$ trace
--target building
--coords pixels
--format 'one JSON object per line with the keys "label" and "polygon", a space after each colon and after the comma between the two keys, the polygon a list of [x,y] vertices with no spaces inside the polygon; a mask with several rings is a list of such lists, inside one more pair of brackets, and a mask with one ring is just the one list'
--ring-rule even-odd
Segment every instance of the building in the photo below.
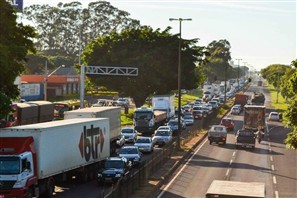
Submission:
{"label": "building", "polygon": [[[78,75],[73,67],[62,67],[58,69],[58,70],[47,77],[47,98],[49,99],[53,98],[57,96],[61,96],[69,94],[79,94],[80,88],[80,76]],[[44,75],[22,75],[21,78],[21,98],[27,97],[28,101],[33,99],[28,98],[28,96],[33,95],[39,94],[39,98],[38,99],[44,99],[44,91],[46,90],[38,90],[36,92],[36,87],[40,87],[37,89],[44,89],[45,79],[46,81],[46,76]],[[41,86],[36,86],[36,85],[40,85]],[[37,99],[35,96],[34,99]],[[32,90],[34,89],[35,91]]]}

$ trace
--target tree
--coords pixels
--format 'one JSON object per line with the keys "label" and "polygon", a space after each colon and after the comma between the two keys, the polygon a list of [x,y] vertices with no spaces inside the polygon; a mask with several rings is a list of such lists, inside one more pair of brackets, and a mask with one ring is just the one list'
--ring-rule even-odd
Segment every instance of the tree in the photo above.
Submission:
{"label": "tree", "polygon": [[17,17],[15,11],[9,3],[5,0],[0,0],[0,65],[1,69],[0,76],[0,117],[3,117],[9,113],[12,100],[16,100],[19,95],[19,91],[17,87],[14,83],[16,77],[20,75],[24,69],[24,64],[28,51],[35,52],[35,47],[34,49],[33,42],[29,39],[35,37],[35,33],[32,27],[21,24],[16,22]]}
{"label": "tree", "polygon": [[101,36],[107,35],[111,32],[120,32],[122,29],[139,27],[139,21],[129,18],[129,13],[118,9],[112,6],[109,2],[104,1],[90,2],[87,8],[82,8],[82,4],[80,2],[60,3],[55,8],[48,5],[33,5],[24,9],[24,13],[25,17],[34,23],[38,33],[38,36],[36,46],[39,51],[43,51],[47,55],[71,56],[73,60],[77,57],[79,50],[81,44],[82,50],[89,41]]}
{"label": "tree", "polygon": [[267,80],[269,84],[272,84],[277,89],[280,84],[280,77],[284,75],[287,71],[291,69],[289,65],[273,64],[265,68],[260,71],[261,75]]}
{"label": "tree", "polygon": [[[207,46],[207,50],[209,54],[207,61],[203,66],[203,70],[204,72],[207,76],[209,81],[212,82],[218,80],[222,81],[231,77],[233,77],[232,73],[235,73],[233,69],[230,65],[229,62],[231,59],[231,53],[230,51],[231,47],[230,43],[226,40],[221,40],[217,41],[213,41]],[[224,73],[222,76],[222,71],[224,71]]]}
{"label": "tree", "polygon": [[[107,87],[109,89],[119,91],[122,95],[133,97],[136,106],[141,106],[149,95],[156,94],[168,94],[173,90],[177,90],[177,65],[179,48],[179,35],[172,35],[168,32],[171,28],[167,27],[164,31],[160,31],[160,29],[154,30],[150,27],[144,26],[140,28],[125,30],[120,33],[113,32],[110,36],[100,37],[89,44],[83,54],[84,64],[86,65],[124,66],[137,67],[139,70],[137,77],[117,76],[100,76],[90,75],[91,81],[98,85]],[[193,40],[182,40],[181,49],[182,62],[181,81],[181,87],[188,89],[196,88],[202,77],[197,66],[203,59],[205,53],[203,47],[197,47],[196,44],[199,41],[195,39]]]}

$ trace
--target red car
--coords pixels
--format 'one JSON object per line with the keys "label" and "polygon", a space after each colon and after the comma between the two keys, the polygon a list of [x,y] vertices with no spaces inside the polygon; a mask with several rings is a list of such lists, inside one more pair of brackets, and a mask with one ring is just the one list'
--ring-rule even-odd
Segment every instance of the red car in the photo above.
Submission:
{"label": "red car", "polygon": [[221,121],[220,125],[222,125],[226,127],[227,129],[228,130],[233,131],[234,129],[234,123],[232,119],[230,118],[223,118]]}

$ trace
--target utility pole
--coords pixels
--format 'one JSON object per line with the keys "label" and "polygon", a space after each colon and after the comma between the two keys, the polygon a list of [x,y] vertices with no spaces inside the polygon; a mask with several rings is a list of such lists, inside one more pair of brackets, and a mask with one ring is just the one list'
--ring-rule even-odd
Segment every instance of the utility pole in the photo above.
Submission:
{"label": "utility pole", "polygon": [[243,59],[236,59],[238,62],[238,67],[237,80],[237,87],[239,91],[239,71],[240,61]]}

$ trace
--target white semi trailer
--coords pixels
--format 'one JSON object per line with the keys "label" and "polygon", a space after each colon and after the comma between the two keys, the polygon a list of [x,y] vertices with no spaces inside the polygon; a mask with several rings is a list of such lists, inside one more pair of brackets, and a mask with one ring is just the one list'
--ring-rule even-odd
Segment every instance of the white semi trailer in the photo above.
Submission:
{"label": "white semi trailer", "polygon": [[115,153],[117,146],[117,141],[120,136],[121,130],[121,108],[119,107],[107,107],[103,106],[105,107],[94,107],[79,109],[71,111],[68,111],[64,113],[64,119],[83,118],[109,118],[110,130],[110,149],[111,153]]}
{"label": "white semi trailer", "polygon": [[25,125],[0,129],[0,180],[1,186],[0,191],[0,195],[4,197],[37,197],[42,194],[49,197],[53,194],[55,186],[55,181],[65,181],[74,176],[82,181],[86,181],[94,179],[101,163],[105,158],[110,156],[109,139],[109,121],[105,118],[88,118],[86,119],[72,119],[68,120],[47,122],[35,124]]}

